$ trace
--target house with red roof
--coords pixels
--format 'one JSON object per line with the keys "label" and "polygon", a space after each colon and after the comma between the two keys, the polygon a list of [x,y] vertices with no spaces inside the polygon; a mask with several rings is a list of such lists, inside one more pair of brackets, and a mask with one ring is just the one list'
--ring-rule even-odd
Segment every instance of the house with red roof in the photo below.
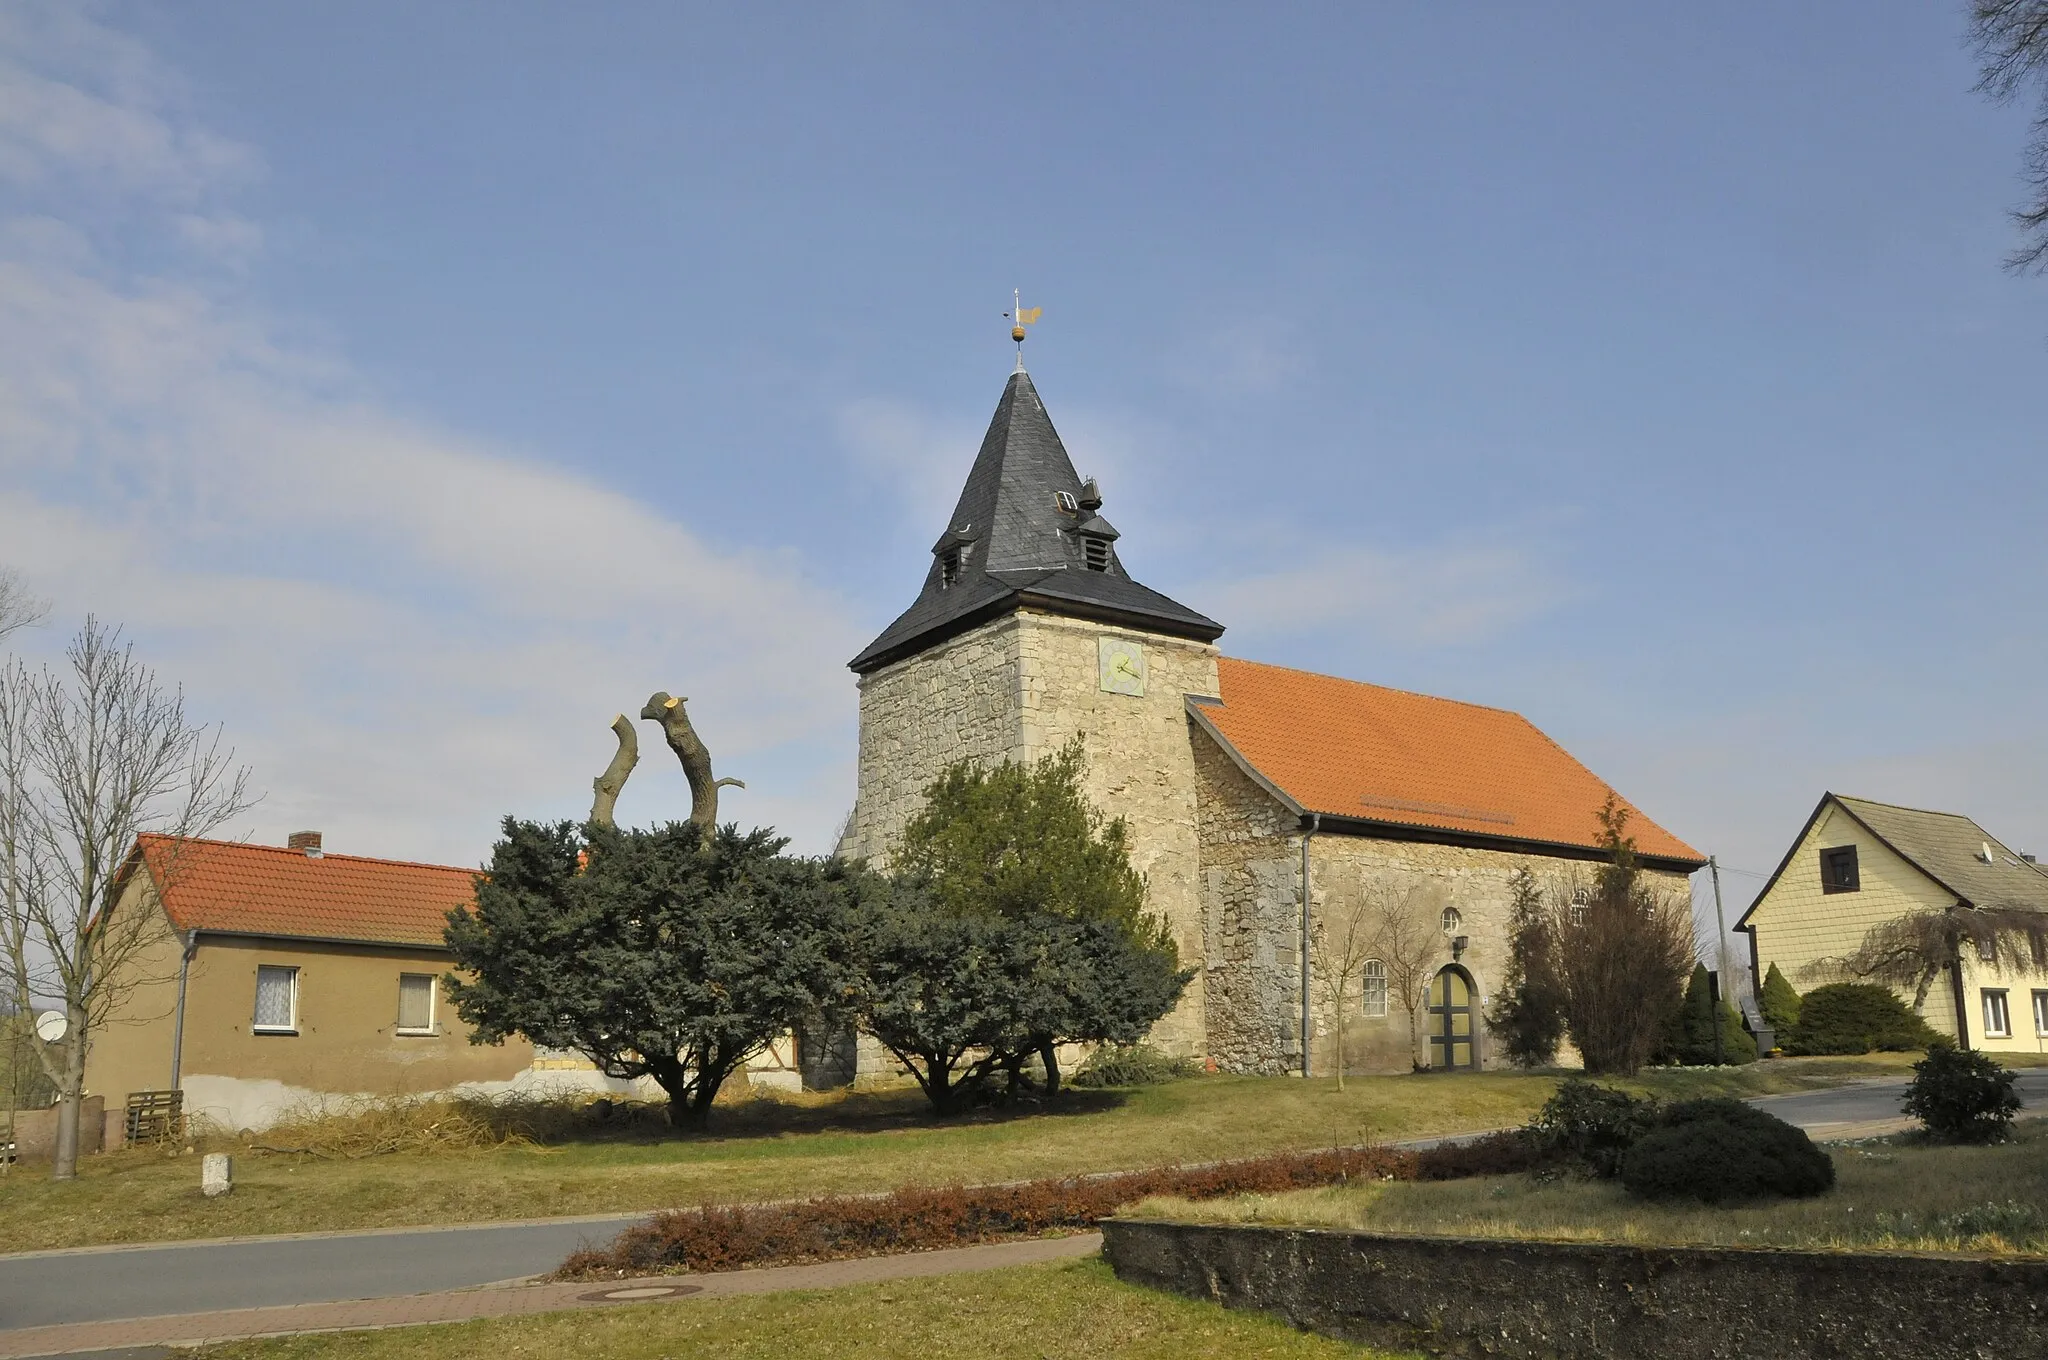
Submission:
{"label": "house with red roof", "polygon": [[114,912],[147,912],[162,918],[160,941],[128,963],[134,974],[118,1009],[94,1037],[85,1076],[88,1093],[104,1097],[109,1112],[125,1108],[130,1096],[182,1091],[184,1112],[234,1129],[266,1127],[284,1111],[347,1095],[383,1097],[459,1089],[492,1092],[552,1085],[614,1087],[574,1055],[539,1054],[518,1038],[496,1046],[476,1046],[446,997],[442,980],[453,960],[441,937],[448,912],[472,904],[477,870],[326,853],[319,832],[301,832],[284,847],[144,835],[122,867]]}
{"label": "house with red roof", "polygon": [[[1705,860],[1516,712],[1221,656],[1222,624],[1134,580],[1096,482],[1079,477],[1020,358],[911,605],[850,663],[861,692],[857,797],[839,850],[884,864],[930,782],[953,762],[1032,761],[1079,738],[1087,755],[1090,799],[1127,826],[1134,865],[1147,877],[1149,907],[1167,921],[1195,978],[1152,1042],[1229,1072],[1408,1070],[1411,1061],[1459,1069],[1493,1064],[1482,1016],[1504,973],[1513,885],[1526,873],[1544,894],[1568,897],[1588,884],[1604,855],[1599,814],[1613,800],[1654,885],[1680,896]],[[1434,923],[1414,1012],[1423,1040],[1410,1048],[1408,1008],[1391,958],[1349,958],[1342,1015],[1327,984],[1332,935],[1390,901]]]}

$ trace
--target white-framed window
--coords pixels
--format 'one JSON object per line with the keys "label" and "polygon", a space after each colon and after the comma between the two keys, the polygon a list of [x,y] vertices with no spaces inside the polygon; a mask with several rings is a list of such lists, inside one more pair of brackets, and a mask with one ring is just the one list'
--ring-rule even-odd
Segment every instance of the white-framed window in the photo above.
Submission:
{"label": "white-framed window", "polygon": [[400,974],[399,985],[397,1032],[401,1034],[426,1035],[434,1033],[436,988],[434,975],[426,974]]}
{"label": "white-framed window", "polygon": [[2003,989],[1984,989],[1981,994],[1986,1038],[1999,1038],[2010,1037],[2011,1030],[2008,1006],[2008,992]]}
{"label": "white-framed window", "polygon": [[1573,889],[1570,904],[1570,922],[1575,927],[1583,926],[1586,921],[1591,902],[1591,890],[1582,886]]}
{"label": "white-framed window", "polygon": [[297,1029],[297,988],[299,969],[291,966],[259,965],[257,969],[255,1001],[252,1027],[258,1033],[295,1033]]}
{"label": "white-framed window", "polygon": [[1455,933],[1462,925],[1462,914],[1454,907],[1445,907],[1442,912],[1440,919],[1442,928],[1445,933]]}
{"label": "white-framed window", "polygon": [[1388,1013],[1388,980],[1384,961],[1377,959],[1369,959],[1363,964],[1361,983],[1362,1006],[1364,1015],[1370,1018],[1384,1018]]}
{"label": "white-framed window", "polygon": [[2035,990],[2032,994],[2035,1030],[2038,1036],[2048,1036],[2048,990]]}

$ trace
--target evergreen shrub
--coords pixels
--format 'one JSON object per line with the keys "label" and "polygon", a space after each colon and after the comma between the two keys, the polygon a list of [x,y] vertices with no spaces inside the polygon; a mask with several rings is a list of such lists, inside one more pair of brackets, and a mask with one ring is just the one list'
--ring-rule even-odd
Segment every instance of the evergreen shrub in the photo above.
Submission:
{"label": "evergreen shrub", "polygon": [[1200,1065],[1191,1059],[1170,1057],[1149,1043],[1139,1042],[1132,1044],[1104,1044],[1095,1049],[1077,1070],[1071,1080],[1072,1086],[1089,1088],[1134,1087],[1160,1084],[1193,1076],[1199,1073]]}
{"label": "evergreen shrub", "polygon": [[1723,1097],[1681,1102],[1664,1109],[1658,1126],[1635,1143],[1621,1158],[1620,1180],[1631,1193],[1646,1199],[1691,1199],[1709,1204],[1758,1199],[1766,1196],[1807,1197],[1825,1192],[1835,1184],[1834,1163],[1802,1130],[1737,1100]]}
{"label": "evergreen shrub", "polygon": [[1792,1033],[1801,1017],[1802,996],[1787,980],[1777,964],[1773,962],[1767,971],[1758,1001],[1764,1021],[1771,1027],[1778,1043],[1782,1046]]}
{"label": "evergreen shrub", "polygon": [[1547,1159],[1573,1164],[1602,1179],[1617,1176],[1624,1153],[1656,1125],[1659,1106],[1654,1097],[1635,1097],[1625,1091],[1599,1086],[1578,1077],[1562,1082],[1528,1127],[1528,1132]]}
{"label": "evergreen shrub", "polygon": [[1803,996],[1798,1020],[1785,1047],[1788,1052],[1800,1055],[1851,1055],[1879,1051],[1904,1051],[1928,1048],[1941,1041],[1938,1035],[1887,987],[1873,984],[1841,983],[1821,986]]}
{"label": "evergreen shrub", "polygon": [[1934,1047],[1916,1066],[1902,1104],[1905,1112],[1921,1120],[1930,1136],[1942,1141],[1976,1143],[2002,1141],[2009,1136],[2012,1120],[2022,1103],[2013,1090],[2015,1074],[1983,1053],[1961,1051],[1945,1044]]}
{"label": "evergreen shrub", "polygon": [[[1710,977],[1703,964],[1696,965],[1682,1002],[1666,1023],[1657,1059],[1663,1063],[1693,1066],[1746,1064],[1757,1060],[1757,1048],[1734,1008],[1722,1000],[1717,1006]],[[1720,1032],[1718,1050],[1715,1031],[1717,1023]]]}

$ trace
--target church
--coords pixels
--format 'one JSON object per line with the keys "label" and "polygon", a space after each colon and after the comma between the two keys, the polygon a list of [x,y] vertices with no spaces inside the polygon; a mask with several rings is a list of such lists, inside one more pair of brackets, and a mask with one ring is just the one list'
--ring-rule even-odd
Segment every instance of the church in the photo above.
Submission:
{"label": "church", "polygon": [[[859,679],[858,795],[839,851],[883,864],[930,782],[953,762],[1031,762],[1079,736],[1087,753],[1087,791],[1103,811],[1128,823],[1133,860],[1195,977],[1151,1041],[1214,1070],[1245,1073],[1407,1071],[1413,1061],[1455,1070],[1494,1066],[1482,1016],[1505,968],[1512,881],[1525,870],[1549,893],[1580,891],[1602,859],[1596,815],[1611,796],[1624,808],[1647,875],[1657,889],[1683,895],[1704,857],[1639,811],[1518,713],[1229,657],[1217,647],[1225,626],[1132,577],[1100,487],[1078,475],[1019,356],[951,517],[938,535],[918,598],[849,664]],[[1332,946],[1361,913],[1393,899],[1432,927],[1403,960],[1360,957]],[[1346,969],[1342,1015],[1328,975],[1331,966]]]}

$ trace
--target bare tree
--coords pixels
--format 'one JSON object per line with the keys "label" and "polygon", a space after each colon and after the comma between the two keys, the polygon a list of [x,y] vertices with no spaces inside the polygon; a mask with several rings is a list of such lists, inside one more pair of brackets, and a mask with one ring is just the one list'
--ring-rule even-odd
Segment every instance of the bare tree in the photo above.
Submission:
{"label": "bare tree", "polygon": [[615,803],[638,760],[638,743],[637,734],[630,720],[621,714],[614,717],[611,727],[617,742],[616,750],[606,769],[593,781],[594,799],[589,821],[606,826],[613,826]]}
{"label": "bare tree", "polygon": [[2013,215],[2026,237],[2009,258],[2009,267],[2018,272],[2048,271],[2048,0],[1972,0],[1971,42],[1981,63],[1977,89],[2000,103],[2011,103],[2033,87],[2038,103],[2023,163],[2023,175],[2032,198]]}
{"label": "bare tree", "polygon": [[1361,900],[1354,899],[1347,910],[1325,908],[1316,915],[1311,943],[1313,966],[1311,973],[1313,984],[1333,1013],[1337,1040],[1335,1068],[1338,1090],[1344,1089],[1348,1037],[1355,989],[1361,987],[1364,965],[1373,955],[1373,939],[1378,921]]}
{"label": "bare tree", "polygon": [[1423,887],[1401,887],[1381,879],[1366,886],[1363,903],[1370,922],[1366,954],[1378,958],[1385,964],[1390,997],[1400,1001],[1408,1024],[1411,1064],[1420,1067],[1418,1017],[1445,948],[1440,907]]}
{"label": "bare tree", "polygon": [[1690,906],[1669,893],[1661,894],[1642,881],[1633,839],[1626,834],[1628,812],[1611,797],[1598,817],[1609,856],[1586,903],[1574,903],[1569,896],[1553,902],[1552,932],[1556,943],[1556,974],[1563,993],[1567,1029],[1589,1072],[1632,1075],[1650,1058],[1664,1021],[1682,1000],[1684,982],[1695,964]]}
{"label": "bare tree", "polygon": [[40,622],[47,610],[47,603],[32,596],[19,574],[11,569],[0,568],[0,640],[19,629]]}
{"label": "bare tree", "polygon": [[114,911],[124,864],[143,833],[169,836],[163,860],[153,865],[159,893],[178,873],[181,848],[250,807],[245,772],[221,746],[218,731],[189,724],[181,690],[164,688],[112,629],[89,617],[67,650],[63,669],[32,672],[17,659],[0,666],[0,936],[0,977],[17,1009],[28,1012],[40,997],[61,1004],[69,1024],[61,1041],[35,1049],[60,1099],[54,1179],[75,1178],[84,1066],[94,1034],[123,997],[149,981],[147,959],[171,931],[160,911]]}

